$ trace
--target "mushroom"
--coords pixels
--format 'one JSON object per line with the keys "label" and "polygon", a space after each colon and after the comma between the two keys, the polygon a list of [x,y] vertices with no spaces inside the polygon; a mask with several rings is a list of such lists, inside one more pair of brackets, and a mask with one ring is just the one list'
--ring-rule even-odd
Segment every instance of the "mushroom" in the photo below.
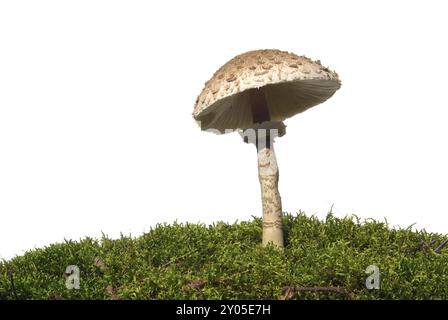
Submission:
{"label": "mushroom", "polygon": [[282,136],[286,133],[284,120],[304,111],[327,100],[339,89],[341,84],[336,73],[323,66],[319,60],[313,61],[306,57],[278,50],[257,50],[241,54],[232,59],[220,68],[205,85],[197,99],[194,107],[193,116],[203,130],[212,131],[219,134],[231,132],[238,129],[246,142],[254,143],[257,147],[259,180],[261,187],[263,215],[263,229],[262,244],[265,246],[270,243],[283,249],[284,243],[281,199],[278,189],[279,174],[274,149],[274,138]]}

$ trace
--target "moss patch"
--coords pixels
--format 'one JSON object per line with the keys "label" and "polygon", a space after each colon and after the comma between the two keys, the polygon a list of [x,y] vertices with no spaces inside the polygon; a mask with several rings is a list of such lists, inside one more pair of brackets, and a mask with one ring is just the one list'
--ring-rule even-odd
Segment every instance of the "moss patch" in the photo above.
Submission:
{"label": "moss patch", "polygon": [[[371,220],[361,221],[353,216],[340,219],[329,214],[324,221],[300,213],[296,215],[285,214],[284,220],[286,239],[286,249],[282,252],[270,247],[261,248],[261,220],[256,218],[251,221],[229,224],[220,222],[212,225],[184,224],[158,225],[147,233],[137,238],[123,236],[119,239],[112,240],[104,236],[99,240],[88,238],[78,241],[68,241],[28,252],[21,256],[0,263],[0,299],[349,299],[448,299],[448,248],[435,252],[435,248],[448,238],[443,235],[407,229],[392,229],[385,223]],[[76,265],[80,271],[80,289],[66,289],[65,269],[70,265]],[[376,265],[380,271],[380,289],[368,290],[365,285],[368,275],[365,271],[369,265]]]}

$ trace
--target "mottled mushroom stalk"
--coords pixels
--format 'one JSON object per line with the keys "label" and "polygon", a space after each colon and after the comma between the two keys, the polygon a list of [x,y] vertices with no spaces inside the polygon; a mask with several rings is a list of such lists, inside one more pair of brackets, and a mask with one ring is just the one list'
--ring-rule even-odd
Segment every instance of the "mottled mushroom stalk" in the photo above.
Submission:
{"label": "mottled mushroom stalk", "polygon": [[[256,136],[256,141],[258,164],[258,172],[261,189],[263,218],[263,226],[262,245],[266,247],[269,243],[282,249],[284,245],[281,198],[278,189],[279,172],[274,149],[274,141],[269,130],[261,129],[257,129]],[[271,120],[267,103],[262,89],[250,89],[249,93],[253,123],[262,123]]]}

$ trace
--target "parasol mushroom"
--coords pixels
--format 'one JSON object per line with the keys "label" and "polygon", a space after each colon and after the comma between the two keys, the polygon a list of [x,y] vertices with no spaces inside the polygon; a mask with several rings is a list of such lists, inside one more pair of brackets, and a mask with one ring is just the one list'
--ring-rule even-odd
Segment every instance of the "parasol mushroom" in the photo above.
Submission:
{"label": "parasol mushroom", "polygon": [[209,130],[220,133],[227,133],[238,129],[242,130],[244,141],[253,143],[257,146],[259,179],[261,185],[263,216],[263,246],[271,243],[281,249],[284,245],[281,199],[278,189],[279,172],[273,146],[274,138],[286,134],[284,120],[293,116],[325,101],[333,95],[340,87],[340,82],[337,74],[325,67],[319,61],[313,61],[306,57],[278,50],[257,50],[241,54],[232,59],[220,68],[205,85],[197,99],[194,107],[193,116],[198,122],[202,130]]}

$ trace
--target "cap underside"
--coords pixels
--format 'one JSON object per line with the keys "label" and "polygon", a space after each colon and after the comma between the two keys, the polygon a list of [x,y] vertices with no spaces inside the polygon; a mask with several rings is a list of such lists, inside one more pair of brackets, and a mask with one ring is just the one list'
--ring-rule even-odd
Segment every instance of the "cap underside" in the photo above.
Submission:
{"label": "cap underside", "polygon": [[[340,85],[339,80],[333,79],[307,79],[270,84],[259,88],[264,93],[272,121],[282,121],[325,101],[329,98],[339,89]],[[217,130],[222,133],[227,129],[233,130],[250,128],[253,124],[249,93],[246,90],[217,101],[195,117],[200,123],[201,130]]]}

